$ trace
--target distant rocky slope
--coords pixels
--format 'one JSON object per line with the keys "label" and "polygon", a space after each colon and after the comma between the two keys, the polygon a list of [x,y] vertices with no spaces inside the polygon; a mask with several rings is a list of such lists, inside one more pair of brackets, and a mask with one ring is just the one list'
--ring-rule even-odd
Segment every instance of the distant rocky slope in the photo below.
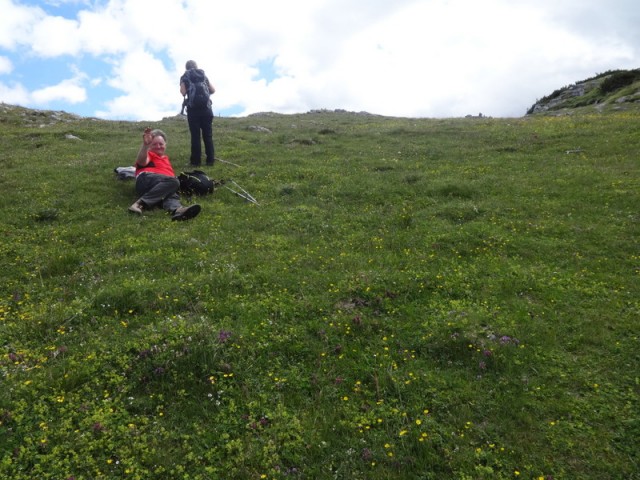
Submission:
{"label": "distant rocky slope", "polygon": [[609,71],[596,76],[559,89],[539,100],[527,110],[527,115],[539,114],[556,115],[568,114],[575,112],[600,112],[612,110],[624,111],[629,110],[640,111],[640,69]]}

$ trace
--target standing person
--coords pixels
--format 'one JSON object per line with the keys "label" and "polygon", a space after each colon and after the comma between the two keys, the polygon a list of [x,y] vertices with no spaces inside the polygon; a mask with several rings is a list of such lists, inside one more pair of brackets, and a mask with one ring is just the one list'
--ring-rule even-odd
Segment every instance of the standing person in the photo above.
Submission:
{"label": "standing person", "polygon": [[181,205],[178,194],[180,183],[176,177],[169,159],[165,154],[166,146],[166,136],[163,131],[146,128],[143,134],[143,142],[137,155],[135,166],[136,181],[135,185],[136,193],[141,197],[128,208],[133,213],[142,214],[143,210],[152,208],[157,205],[172,214],[171,220],[187,220],[196,216],[202,208],[196,204],[186,207]]}
{"label": "standing person", "polygon": [[188,124],[191,138],[191,151],[190,162],[192,166],[201,166],[201,136],[205,147],[206,165],[213,166],[215,158],[212,131],[213,112],[210,97],[216,91],[202,69],[198,69],[197,64],[194,60],[188,60],[186,64],[186,70],[180,79],[180,92],[186,99]]}

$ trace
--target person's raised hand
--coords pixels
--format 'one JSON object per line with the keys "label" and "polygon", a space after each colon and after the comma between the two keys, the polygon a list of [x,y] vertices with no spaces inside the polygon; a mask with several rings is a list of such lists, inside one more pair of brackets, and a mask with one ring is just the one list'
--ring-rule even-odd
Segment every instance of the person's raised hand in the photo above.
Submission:
{"label": "person's raised hand", "polygon": [[146,127],[143,134],[143,141],[144,145],[150,145],[153,138],[151,131],[152,133],[152,131],[150,127]]}

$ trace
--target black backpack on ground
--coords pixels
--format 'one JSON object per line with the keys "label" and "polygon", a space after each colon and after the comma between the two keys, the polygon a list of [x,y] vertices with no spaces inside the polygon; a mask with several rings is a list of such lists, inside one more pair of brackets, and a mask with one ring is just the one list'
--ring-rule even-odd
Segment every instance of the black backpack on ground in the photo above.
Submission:
{"label": "black backpack on ground", "polygon": [[197,170],[189,172],[181,172],[178,178],[180,182],[180,192],[188,196],[195,195],[201,196],[214,192],[214,183],[204,172]]}
{"label": "black backpack on ground", "polygon": [[187,91],[187,100],[186,105],[188,109],[190,108],[196,110],[207,108],[211,105],[210,97],[210,93],[206,76],[203,70],[199,69],[192,69],[187,71],[186,78],[188,80]]}

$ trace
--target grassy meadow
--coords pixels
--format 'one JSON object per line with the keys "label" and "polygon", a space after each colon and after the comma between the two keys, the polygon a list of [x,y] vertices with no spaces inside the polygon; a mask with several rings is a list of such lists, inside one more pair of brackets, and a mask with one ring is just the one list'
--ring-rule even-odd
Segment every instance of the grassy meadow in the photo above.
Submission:
{"label": "grassy meadow", "polygon": [[[640,401],[638,320],[640,312],[640,114],[633,112],[516,118],[409,119],[330,111],[214,119],[217,165],[203,168],[214,180],[226,182],[210,196],[198,199],[203,213],[189,222],[174,222],[160,209],[140,217],[126,211],[135,198],[132,181],[116,180],[113,168],[132,164],[146,123],[106,121],[0,105],[0,260],[0,478],[16,480],[163,479],[462,479],[639,479]],[[177,117],[148,124],[168,133],[168,152],[177,171],[188,170],[189,136],[185,118]],[[233,179],[260,203],[249,203],[227,189]]]}

